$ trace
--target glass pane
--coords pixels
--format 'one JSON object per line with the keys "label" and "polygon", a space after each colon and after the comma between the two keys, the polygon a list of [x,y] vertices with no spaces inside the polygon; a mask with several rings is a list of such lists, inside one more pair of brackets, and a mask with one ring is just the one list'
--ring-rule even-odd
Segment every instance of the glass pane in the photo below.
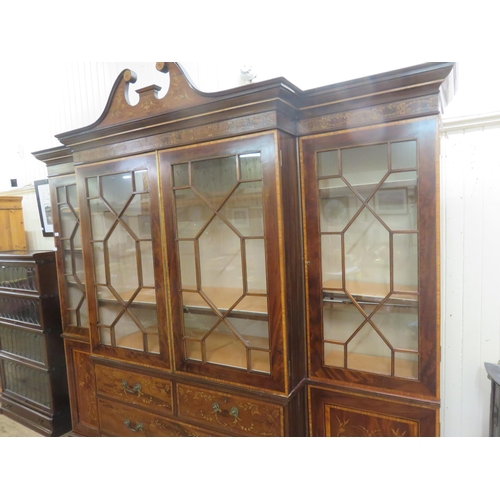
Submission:
{"label": "glass pane", "polygon": [[197,289],[196,273],[196,269],[195,248],[194,241],[178,241],[178,243],[181,273],[181,285],[182,289]]}
{"label": "glass pane", "polygon": [[263,225],[262,194],[262,181],[257,182],[249,182],[241,183],[233,193],[220,211],[221,215],[227,219],[243,236],[263,236],[264,232]]}
{"label": "glass pane", "polygon": [[192,185],[216,210],[220,207],[223,200],[229,192],[237,183],[237,178],[236,157],[230,157],[226,158],[219,158],[193,162],[192,165]]}
{"label": "glass pane", "polygon": [[116,217],[100,199],[89,200],[89,205],[91,220],[92,239],[102,241],[106,236],[111,228],[116,222]]}
{"label": "glass pane", "polygon": [[189,339],[186,339],[185,342],[186,355],[186,359],[202,361],[202,346],[201,342]]}
{"label": "glass pane", "polygon": [[417,230],[417,202],[416,198],[417,178],[416,172],[412,171],[391,174],[377,191],[374,197],[370,200],[369,204],[391,230]]}
{"label": "glass pane", "polygon": [[133,292],[139,287],[138,271],[138,267],[135,241],[122,224],[117,224],[111,233],[107,241],[107,246],[109,257],[108,266],[110,273],[109,277],[110,283],[121,296],[124,300],[128,300]]}
{"label": "glass pane", "polygon": [[343,231],[351,219],[357,212],[361,206],[361,201],[345,183],[342,179],[335,178],[333,179],[323,179],[318,181],[319,192],[320,216],[320,228],[322,232],[339,232]]}
{"label": "glass pane", "polygon": [[365,317],[350,300],[346,298],[345,302],[335,301],[335,298],[323,300],[323,338],[326,340],[332,340],[344,343],[349,339],[365,320]]}
{"label": "glass pane", "polygon": [[394,290],[401,291],[418,292],[418,234],[396,234],[393,235],[393,264],[394,268],[393,272],[394,286]]}
{"label": "glass pane", "polygon": [[345,252],[346,268],[353,268],[352,272],[346,274],[346,289],[352,294],[360,294],[381,297],[387,296],[390,289],[390,244],[389,233],[375,217],[365,208],[355,220],[345,233]]}
{"label": "glass pane", "polygon": [[342,240],[340,235],[321,235],[321,248],[322,270],[323,288],[342,288]]}
{"label": "glass pane", "polygon": [[348,355],[347,368],[357,370],[387,375],[391,375],[391,350],[376,332],[371,325],[367,324],[359,331],[351,342],[347,345],[348,351]]}
{"label": "glass pane", "polygon": [[208,337],[205,341],[206,353],[206,362],[211,363],[240,368],[247,368],[247,349],[243,344],[231,331],[224,322],[221,322]]}
{"label": "glass pane", "polygon": [[78,223],[78,219],[76,218],[74,214],[71,210],[67,205],[62,205],[59,207],[60,227],[60,233],[62,237],[70,237],[73,233]]}
{"label": "glass pane", "polygon": [[364,146],[341,150],[342,172],[343,176],[358,192],[365,200],[372,193],[376,186],[388,172],[388,149],[387,144],[379,144],[381,145]]}
{"label": "glass pane", "polygon": [[79,213],[78,208],[78,206],[77,189],[75,184],[72,184],[67,186],[67,197],[68,205],[69,203],[77,215]]}
{"label": "glass pane", "polygon": [[391,143],[391,170],[404,169],[417,169],[417,156],[416,141],[404,141],[406,142]]}
{"label": "glass pane", "polygon": [[144,286],[154,287],[155,285],[154,269],[152,255],[152,241],[141,241],[139,244],[139,250],[141,255],[142,275],[142,282]]}
{"label": "glass pane", "polygon": [[250,369],[257,372],[270,373],[270,353],[264,351],[250,350]]}
{"label": "glass pane", "polygon": [[132,194],[132,173],[128,172],[118,174],[102,176],[101,179],[101,193],[102,197],[116,213],[120,213]]}
{"label": "glass pane", "polygon": [[87,195],[89,198],[96,197],[99,195],[97,177],[86,178],[87,188]]}
{"label": "glass pane", "polygon": [[172,168],[173,173],[174,185],[176,188],[181,187],[186,187],[190,185],[189,180],[189,163],[183,163],[181,164],[173,165]]}
{"label": "glass pane", "polygon": [[398,377],[412,379],[418,379],[418,354],[414,353],[403,353],[395,352],[395,376]]}
{"label": "glass pane", "polygon": [[344,346],[335,344],[328,343],[324,342],[324,364],[327,366],[339,367],[344,368]]}
{"label": "glass pane", "polygon": [[250,154],[240,155],[240,165],[241,179],[245,180],[262,179],[262,168],[260,156],[260,153],[252,153]]}
{"label": "glass pane", "polygon": [[58,187],[56,191],[57,193],[57,202],[60,203],[66,203],[66,187],[64,186],[60,186],[62,187]]}
{"label": "glass pane", "polygon": [[148,193],[142,194],[134,195],[129,205],[128,205],[121,218],[126,224],[137,238],[144,239],[151,239],[151,229],[149,209],[150,205],[150,198]]}
{"label": "glass pane", "polygon": [[83,294],[81,289],[76,286],[68,286],[67,289],[67,296],[66,296],[68,308],[73,309],[77,309],[80,303],[83,298]]}
{"label": "glass pane", "polygon": [[265,259],[265,248],[263,239],[245,239],[247,280],[248,291],[252,293],[267,293],[267,285]]}
{"label": "glass pane", "polygon": [[243,313],[233,311],[228,315],[226,319],[231,326],[241,335],[250,347],[255,347],[269,349],[269,339],[267,315],[263,317],[249,314],[241,314]]}
{"label": "glass pane", "polygon": [[389,342],[393,348],[418,351],[418,308],[415,301],[401,301],[389,299],[372,317],[372,321],[375,325]]}
{"label": "glass pane", "polygon": [[197,236],[210,218],[215,214],[201,199],[193,190],[189,189],[175,190],[177,229],[178,238],[193,238]]}
{"label": "glass pane", "polygon": [[318,177],[330,176],[339,175],[338,149],[337,150],[329,151],[321,152],[317,153],[317,173]]}
{"label": "glass pane", "polygon": [[267,314],[268,309],[267,302],[267,296],[245,296],[237,305],[235,309],[239,311],[243,311],[254,312],[260,313]]}
{"label": "glass pane", "polygon": [[[144,192],[148,192],[149,190],[149,185],[148,172],[149,171],[145,170],[134,171],[135,192],[139,193]],[[124,177],[128,175],[129,174],[125,174]]]}
{"label": "glass pane", "polygon": [[218,308],[230,308],[243,293],[241,249],[240,239],[219,217],[215,217],[208,226],[200,237],[199,242],[201,277],[202,289]]}
{"label": "glass pane", "polygon": [[94,267],[95,278],[95,282],[99,284],[104,284],[107,282],[106,277],[106,269],[104,257],[104,243],[93,243]]}

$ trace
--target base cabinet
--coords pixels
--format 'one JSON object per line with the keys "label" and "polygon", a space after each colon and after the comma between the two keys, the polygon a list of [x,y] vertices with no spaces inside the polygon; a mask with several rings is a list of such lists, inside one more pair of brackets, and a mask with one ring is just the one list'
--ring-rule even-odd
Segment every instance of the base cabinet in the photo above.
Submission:
{"label": "base cabinet", "polygon": [[438,138],[440,109],[453,94],[454,63],[431,63],[306,91],[281,78],[211,94],[196,90],[178,63],[160,63],[156,69],[169,75],[169,89],[159,98],[157,85],[139,89],[139,102],[131,107],[127,95],[137,76],[127,69],[117,78],[102,116],[92,125],[58,135],[61,146],[33,154],[47,165],[52,204],[73,430],[87,436],[432,436],[438,434],[439,390],[439,251]]}
{"label": "base cabinet", "polygon": [[355,394],[311,386],[308,391],[309,403],[309,422],[310,436],[317,437],[434,437],[439,435],[439,407],[419,405],[411,402],[404,402],[371,394]]}

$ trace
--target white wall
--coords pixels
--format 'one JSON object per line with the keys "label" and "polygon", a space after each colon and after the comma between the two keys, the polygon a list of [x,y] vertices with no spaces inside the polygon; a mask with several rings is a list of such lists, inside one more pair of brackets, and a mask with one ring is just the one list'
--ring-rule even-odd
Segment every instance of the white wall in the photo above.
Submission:
{"label": "white wall", "polygon": [[[483,368],[484,361],[497,362],[500,358],[500,301],[495,289],[496,282],[500,282],[500,272],[498,259],[500,207],[496,191],[500,181],[500,164],[494,147],[500,143],[500,125],[495,115],[476,118],[473,124],[455,121],[456,117],[498,112],[500,117],[499,70],[476,60],[459,63],[459,88],[456,96],[445,112],[446,126],[442,142],[442,356],[442,436],[486,436],[490,387]],[[3,64],[3,73],[10,76],[0,81],[0,94],[8,97],[12,86],[23,89],[22,103],[19,99],[7,99],[4,122],[11,125],[0,136],[4,166],[0,171],[0,193],[16,193],[10,186],[9,178],[17,178],[19,187],[25,186],[23,206],[30,248],[53,248],[53,238],[42,238],[33,190],[29,187],[35,180],[46,178],[46,168],[32,156],[31,152],[59,145],[53,135],[94,123],[103,111],[112,86],[119,73],[126,68],[134,70],[139,78],[133,88],[140,88],[155,83],[163,87],[167,77],[154,70],[154,63],[125,62],[121,63],[86,62],[44,63],[31,62],[28,67],[14,63]],[[283,75],[300,88],[306,89],[412,65],[421,62],[406,60],[373,61],[349,66],[312,64],[317,70],[310,72],[305,67],[281,60],[252,63],[257,75],[255,82]],[[212,61],[208,63],[186,62],[182,64],[197,87],[204,91],[215,91],[243,84],[238,70],[246,61]],[[486,126],[477,124],[491,122]]]}

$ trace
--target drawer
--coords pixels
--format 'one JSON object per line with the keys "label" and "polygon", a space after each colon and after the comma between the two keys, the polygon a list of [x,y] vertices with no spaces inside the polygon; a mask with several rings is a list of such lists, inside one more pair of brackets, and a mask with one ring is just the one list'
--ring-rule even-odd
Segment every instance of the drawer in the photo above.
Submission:
{"label": "drawer", "polygon": [[247,436],[267,436],[276,437],[284,435],[284,424],[283,407],[279,405],[260,401],[215,391],[177,383],[176,391],[179,416],[188,419],[195,420],[204,425],[209,426],[221,431]]}
{"label": "drawer", "polygon": [[216,435],[186,424],[177,422],[148,412],[136,407],[132,407],[107,400],[98,400],[100,428],[101,434],[116,437],[207,437]]}
{"label": "drawer", "polygon": [[172,414],[172,385],[170,381],[159,378],[141,374],[123,369],[113,368],[96,363],[95,367],[96,383],[98,395],[105,396],[124,402],[167,414]]}

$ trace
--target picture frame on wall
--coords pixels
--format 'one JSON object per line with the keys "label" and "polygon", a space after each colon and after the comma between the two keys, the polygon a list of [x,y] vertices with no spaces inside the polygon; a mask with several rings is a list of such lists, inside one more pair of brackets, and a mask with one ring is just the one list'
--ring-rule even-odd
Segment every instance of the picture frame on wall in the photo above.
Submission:
{"label": "picture frame on wall", "polygon": [[54,236],[52,211],[50,199],[50,193],[48,179],[34,181],[35,190],[38,208],[43,236],[46,237]]}

